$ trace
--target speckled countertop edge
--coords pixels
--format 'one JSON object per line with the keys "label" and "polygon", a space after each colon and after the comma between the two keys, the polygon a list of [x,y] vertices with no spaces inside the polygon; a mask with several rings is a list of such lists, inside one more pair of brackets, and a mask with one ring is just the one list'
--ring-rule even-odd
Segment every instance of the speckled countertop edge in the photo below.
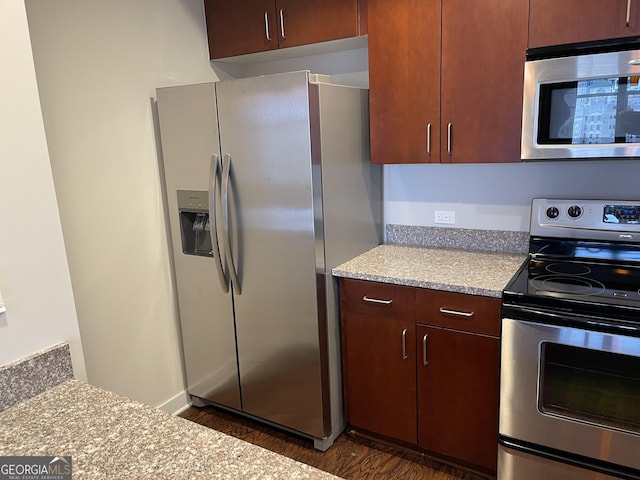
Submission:
{"label": "speckled countertop edge", "polygon": [[249,443],[224,434],[76,380],[70,380],[31,399],[0,413],[0,456],[44,455],[72,456],[73,474],[74,480],[171,478],[175,480],[188,479],[311,479],[326,480],[339,478],[332,475]]}
{"label": "speckled countertop edge", "polygon": [[440,248],[429,248],[400,245],[380,245],[357,257],[338,266],[332,270],[333,276],[425,288],[492,297],[501,297],[502,291],[527,258],[525,254],[511,254]]}
{"label": "speckled countertop edge", "polygon": [[73,371],[69,347],[68,343],[61,343],[35,353],[24,358],[0,367],[0,412],[31,398],[43,392],[72,378]]}

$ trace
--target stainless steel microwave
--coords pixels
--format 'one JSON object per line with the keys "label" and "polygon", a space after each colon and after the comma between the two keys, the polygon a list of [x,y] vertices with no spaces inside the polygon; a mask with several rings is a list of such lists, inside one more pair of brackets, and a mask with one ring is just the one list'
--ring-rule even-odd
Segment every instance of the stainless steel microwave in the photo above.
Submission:
{"label": "stainless steel microwave", "polygon": [[526,52],[521,152],[523,160],[533,161],[540,160],[617,158],[640,157],[640,45],[636,43],[631,50],[628,45],[614,46],[614,51],[600,51],[611,47],[577,49],[571,54],[552,52]]}

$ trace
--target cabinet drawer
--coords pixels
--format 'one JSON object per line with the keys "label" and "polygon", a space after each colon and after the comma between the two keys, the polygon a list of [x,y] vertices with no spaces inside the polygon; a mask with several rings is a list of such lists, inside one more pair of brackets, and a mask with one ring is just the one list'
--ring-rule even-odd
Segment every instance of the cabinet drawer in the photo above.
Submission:
{"label": "cabinet drawer", "polygon": [[419,289],[417,295],[417,323],[438,326],[470,332],[495,336],[500,336],[500,319],[501,303],[499,298],[488,297],[441,291],[424,289]]}
{"label": "cabinet drawer", "polygon": [[340,305],[342,310],[373,316],[402,317],[409,315],[415,315],[415,300],[416,292],[415,288],[389,284],[349,279],[342,279],[340,285]]}

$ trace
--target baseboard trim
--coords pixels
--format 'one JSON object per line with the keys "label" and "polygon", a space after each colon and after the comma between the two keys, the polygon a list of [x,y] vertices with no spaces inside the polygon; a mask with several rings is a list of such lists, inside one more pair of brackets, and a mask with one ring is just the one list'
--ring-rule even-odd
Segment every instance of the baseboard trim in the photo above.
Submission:
{"label": "baseboard trim", "polygon": [[191,406],[190,398],[185,389],[162,404],[157,407],[161,410],[166,412],[172,415],[178,415]]}

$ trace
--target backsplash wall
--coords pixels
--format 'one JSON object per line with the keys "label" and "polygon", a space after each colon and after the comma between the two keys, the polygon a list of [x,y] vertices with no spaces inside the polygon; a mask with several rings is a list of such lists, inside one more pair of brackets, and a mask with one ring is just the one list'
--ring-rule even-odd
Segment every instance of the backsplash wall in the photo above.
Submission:
{"label": "backsplash wall", "polygon": [[626,160],[546,162],[505,164],[421,165],[387,165],[384,172],[384,224],[439,226],[434,223],[434,210],[455,210],[456,225],[441,226],[477,229],[528,231],[531,199],[536,197],[547,198],[592,198],[640,200],[640,160]]}

